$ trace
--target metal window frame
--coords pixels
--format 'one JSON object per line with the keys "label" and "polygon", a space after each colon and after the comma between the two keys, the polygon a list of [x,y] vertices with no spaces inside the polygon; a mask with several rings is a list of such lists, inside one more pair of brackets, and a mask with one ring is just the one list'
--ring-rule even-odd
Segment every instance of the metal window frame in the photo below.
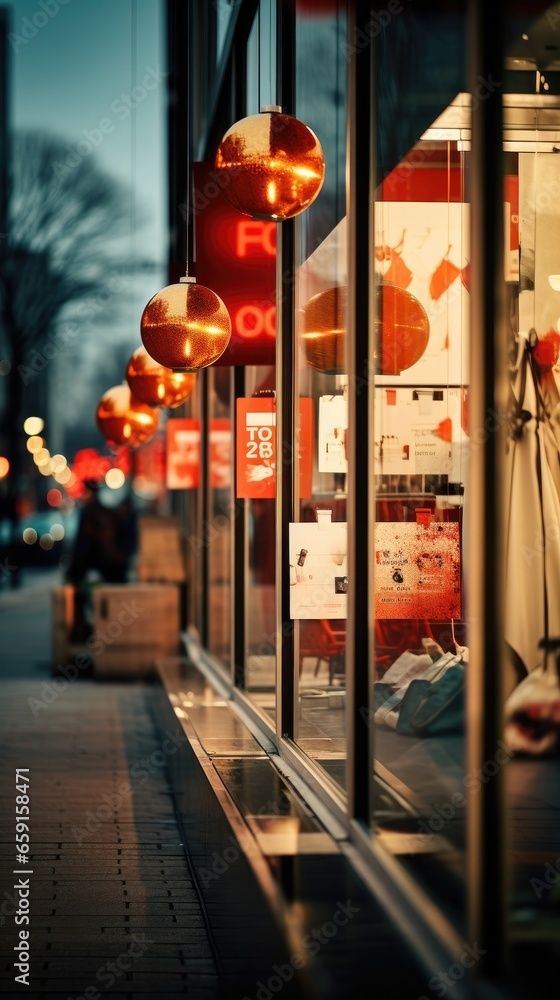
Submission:
{"label": "metal window frame", "polygon": [[[276,581],[276,672],[277,680],[276,727],[278,739],[293,739],[295,723],[294,648],[294,627],[290,615],[290,581],[285,568],[289,566],[289,525],[293,518],[295,498],[294,443],[296,436],[295,407],[295,249],[295,224],[293,218],[277,226],[276,287]],[[294,109],[295,85],[295,0],[281,0],[276,7],[276,39],[277,99],[285,114],[292,114]]]}
{"label": "metal window frame", "polygon": [[[361,535],[359,545],[355,527],[357,516],[373,531],[372,490],[368,488],[369,506],[364,505],[363,490],[372,469],[372,408],[365,395],[351,393],[349,437],[352,442],[349,499],[349,584],[357,600],[351,603],[347,660],[348,681],[347,780],[346,809],[328,781],[293,741],[295,701],[293,632],[289,634],[287,533],[294,507],[293,466],[279,462],[277,472],[277,650],[278,698],[276,734],[279,756],[314,785],[317,794],[347,826],[349,855],[364,866],[381,897],[395,891],[392,913],[409,913],[411,934],[415,934],[414,919],[426,921],[418,936],[454,953],[460,942],[455,930],[400,863],[373,844],[369,827],[372,799],[369,763],[373,758],[371,726],[365,733],[359,709],[369,705],[371,681],[367,671],[354,672],[354,664],[366,654],[372,663],[373,633],[369,596],[373,594],[373,569]],[[468,769],[480,767],[501,736],[499,673],[502,651],[499,639],[500,593],[495,545],[499,535],[499,480],[495,479],[500,447],[499,435],[490,435],[487,443],[475,452],[472,522],[484,526],[485,544],[472,547],[469,591],[471,609],[479,621],[471,640],[472,662],[468,695]],[[495,349],[495,333],[501,351],[501,316],[499,298],[501,256],[499,249],[502,222],[491,224],[493,209],[501,205],[501,94],[480,103],[471,133],[460,136],[472,148],[472,262],[476,261],[477,281],[473,281],[471,383],[479,383],[472,395],[471,413],[476,425],[501,393]],[[506,935],[503,793],[498,775],[490,787],[470,798],[468,815],[469,935],[487,949],[488,959],[477,966],[477,976],[504,970]],[[367,137],[362,134],[365,62],[373,58],[374,46],[367,46],[349,65],[349,154],[350,284],[356,294],[349,293],[350,377],[357,374],[360,360],[374,355],[364,329],[374,329],[373,304],[365,282],[371,278],[370,261],[362,256],[364,229],[371,225],[374,157],[372,115],[368,113]],[[293,369],[294,225],[284,222],[279,243],[277,369],[277,418],[278,452],[292,448],[295,427]],[[241,0],[236,18],[232,19],[211,111],[204,119],[198,149],[207,156],[221,136],[224,110],[231,95],[227,84],[242,77],[243,46],[258,8],[258,0]],[[501,73],[501,39],[489,26],[481,0],[469,0],[469,50],[471,91],[480,73]],[[243,702],[256,722],[263,722],[243,691],[246,636],[237,619],[246,609],[245,540],[239,517],[234,524],[234,588],[241,586],[235,600],[234,656],[243,659],[234,669],[234,700]],[[294,59],[294,0],[278,3],[277,44],[278,99],[286,112],[292,111]],[[372,4],[348,0],[350,31],[370,16]],[[358,157],[358,147],[371,166],[368,178]],[[554,143],[555,134],[543,130],[538,140]],[[483,897],[484,886],[492,883],[492,893]],[[359,447],[361,456],[359,469],[354,456]],[[494,669],[484,671],[483,663],[492,663]],[[367,197],[368,213],[362,210]]]}
{"label": "metal window frame", "polygon": [[[467,773],[475,773],[494,756],[503,732],[503,701],[502,682],[504,663],[502,522],[504,505],[505,428],[493,434],[486,434],[481,446],[472,450],[470,461],[471,495],[467,515],[469,530],[467,602],[473,625],[469,635],[470,657],[467,687]],[[499,88],[473,107],[470,176],[471,229],[470,234],[471,283],[469,420],[471,427],[484,427],[487,415],[494,407],[507,404],[507,343],[504,300],[505,286],[503,270],[503,120],[502,97]],[[507,933],[505,809],[505,776],[502,768],[490,783],[484,783],[467,800],[467,832],[468,914],[470,939],[479,941],[484,952],[473,973],[477,976],[498,975],[506,965]],[[485,0],[469,0],[469,90],[474,93],[479,80],[491,72],[499,80],[503,63],[502,2],[495,0],[492,22],[488,20]]]}
{"label": "metal window frame", "polygon": [[[347,627],[346,666],[347,707],[346,712],[346,788],[349,817],[368,827],[371,821],[373,786],[373,729],[370,712],[374,626],[373,617],[373,584],[371,551],[373,547],[375,502],[373,451],[373,368],[374,294],[371,236],[373,229],[374,176],[373,143],[373,79],[374,47],[371,43],[360,50],[356,45],[348,66],[347,160],[348,289],[347,342],[348,388],[348,473],[347,509],[349,593]],[[370,11],[369,3],[349,3],[348,37],[364,34]]]}

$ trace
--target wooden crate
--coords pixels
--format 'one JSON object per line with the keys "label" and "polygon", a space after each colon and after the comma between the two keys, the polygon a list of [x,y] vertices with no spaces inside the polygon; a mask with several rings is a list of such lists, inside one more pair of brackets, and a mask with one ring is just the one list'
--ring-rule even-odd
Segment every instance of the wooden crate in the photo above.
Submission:
{"label": "wooden crate", "polygon": [[[77,657],[92,657],[91,644],[72,642],[71,635],[74,624],[74,587],[70,584],[53,588],[52,593],[51,646],[53,671],[58,672],[60,666],[64,667],[74,663]],[[83,660],[80,663],[80,669],[83,676],[88,676]]]}
{"label": "wooden crate", "polygon": [[68,662],[69,650],[69,634],[73,625],[74,595],[74,590],[72,586],[67,585],[53,588],[52,593],[52,660],[53,666],[60,664],[64,665]]}
{"label": "wooden crate", "polygon": [[99,585],[94,594],[94,640],[92,648],[95,659],[95,675],[144,676],[152,671],[156,657],[163,655],[172,655],[178,653],[180,637],[180,590],[175,584],[143,583],[133,583],[122,585]]}
{"label": "wooden crate", "polygon": [[136,570],[137,579],[142,582],[154,581],[171,582],[183,582],[186,577],[182,547],[181,526],[178,518],[149,515],[140,515],[139,520],[139,549]]}
{"label": "wooden crate", "polygon": [[178,653],[178,641],[173,646],[169,643],[167,647],[144,645],[136,645],[115,647],[107,646],[103,652],[95,656],[95,675],[99,677],[125,678],[145,678],[155,673],[156,660],[163,656],[169,655],[173,656]]}

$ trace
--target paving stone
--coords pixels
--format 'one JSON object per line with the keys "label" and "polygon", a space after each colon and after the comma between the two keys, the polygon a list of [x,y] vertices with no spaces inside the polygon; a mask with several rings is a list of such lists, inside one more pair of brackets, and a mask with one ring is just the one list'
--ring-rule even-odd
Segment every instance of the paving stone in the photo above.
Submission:
{"label": "paving stone", "polygon": [[[183,833],[177,825],[171,791],[164,768],[155,765],[151,757],[165,738],[154,725],[144,685],[105,684],[83,680],[69,687],[35,720],[25,700],[40,691],[40,682],[4,682],[0,704],[0,752],[3,764],[0,788],[0,860],[3,884],[11,885],[15,856],[15,829],[12,817],[16,765],[29,767],[31,863],[32,982],[25,994],[29,1000],[67,1000],[80,995],[80,990],[97,983],[97,972],[127,953],[137,937],[149,943],[108,992],[113,1000],[133,1000],[158,995],[197,998],[190,977],[200,972],[212,988],[201,992],[207,1000],[217,997],[217,973],[201,907],[184,854]],[[6,961],[1,987],[13,983],[13,969]],[[151,773],[145,783],[131,771],[145,765]],[[25,747],[25,762],[17,747]]]}

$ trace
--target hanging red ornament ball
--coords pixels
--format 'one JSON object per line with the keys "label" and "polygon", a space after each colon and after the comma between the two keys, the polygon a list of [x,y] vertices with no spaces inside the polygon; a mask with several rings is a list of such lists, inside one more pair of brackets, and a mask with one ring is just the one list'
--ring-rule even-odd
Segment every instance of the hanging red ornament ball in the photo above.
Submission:
{"label": "hanging red ornament ball", "polygon": [[193,372],[212,364],[224,353],[231,336],[231,319],[224,303],[211,289],[189,280],[165,287],[152,298],[145,307],[141,321],[141,333],[143,344],[152,359],[175,372]]}
{"label": "hanging red ornament ball", "polygon": [[345,351],[346,343],[346,312],[347,290],[345,286],[331,288],[312,297],[303,308],[303,326],[302,335],[307,362],[315,369],[327,374],[343,374],[346,369]]}
{"label": "hanging red ornament ball", "polygon": [[132,355],[127,365],[126,376],[129,387],[136,398],[150,406],[175,408],[183,403],[191,393],[196,381],[196,375],[192,373],[184,373],[174,372],[169,368],[165,367],[151,357],[142,345]]}
{"label": "hanging red ornament ball", "polygon": [[320,192],[324,180],[325,162],[322,147],[317,137],[309,127],[294,117],[283,114],[280,108],[276,110],[265,109],[258,114],[240,120],[227,131],[218,147],[215,158],[215,168],[224,197],[239,211],[256,219],[279,222],[297,215],[310,206]]}
{"label": "hanging red ornament ball", "polygon": [[374,353],[377,374],[388,375],[398,375],[418,362],[424,353],[428,345],[430,329],[428,315],[420,301],[408,291],[388,282],[383,282],[376,287],[377,306],[376,311],[376,349]]}
{"label": "hanging red ornament ball", "polygon": [[126,382],[111,388],[101,397],[96,413],[97,426],[112,449],[117,449],[125,445],[134,448],[149,441],[157,432],[159,420],[159,412],[135,398]]}
{"label": "hanging red ornament ball", "polygon": [[[397,375],[413,365],[421,358],[428,344],[429,336],[429,322],[427,314],[419,300],[408,291],[388,282],[383,282],[376,287],[376,347],[374,355],[376,362],[376,374]],[[328,289],[312,297],[303,308],[303,321],[302,336],[307,361],[314,368],[326,374],[344,374],[347,370],[346,350],[347,298],[347,287],[341,286]]]}

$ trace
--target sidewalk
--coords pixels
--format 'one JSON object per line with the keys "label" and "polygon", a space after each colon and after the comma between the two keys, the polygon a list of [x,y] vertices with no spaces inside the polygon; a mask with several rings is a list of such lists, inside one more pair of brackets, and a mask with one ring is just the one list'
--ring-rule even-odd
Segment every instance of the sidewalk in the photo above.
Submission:
{"label": "sidewalk", "polygon": [[[113,683],[79,677],[69,682],[53,675],[50,660],[50,589],[57,581],[56,574],[30,575],[19,590],[0,593],[0,991],[11,999],[24,995],[31,1000],[145,1000],[149,998],[203,1000],[270,1000],[281,989],[282,1000],[344,1000],[371,994],[405,1000],[435,996],[428,988],[429,975],[345,858],[251,736],[237,731],[240,725],[219,696],[208,703],[205,682],[200,699],[190,673],[184,681],[203,765],[192,751],[178,754],[186,746],[183,726],[168,697],[164,716],[156,710],[158,686],[140,682]],[[224,796],[229,796],[246,819],[242,839],[254,854],[259,839],[262,865],[283,890],[291,940],[281,937],[240,845],[240,829],[222,845]],[[25,863],[26,850],[16,851],[16,768],[29,770],[29,815],[20,816],[29,829],[31,865]],[[279,848],[273,832],[281,818],[300,817],[297,851]],[[27,969],[13,970],[18,936],[29,927],[29,985],[14,980]],[[30,923],[15,923],[27,915],[27,879],[29,879]],[[212,850],[215,867],[201,869]],[[464,995],[461,982],[454,987],[456,1000]]]}
{"label": "sidewalk", "polygon": [[[187,995],[192,1000],[212,1000],[221,996],[217,966],[202,907],[193,886],[182,846],[165,769],[166,753],[173,752],[173,734],[159,734],[151,714],[148,686],[140,684],[102,684],[80,678],[56,693],[50,667],[50,588],[56,581],[55,573],[28,577],[20,590],[0,593],[0,748],[2,763],[0,778],[0,923],[1,991],[10,998],[24,994],[30,1000],[84,997],[96,1000],[108,994],[115,1000],[134,1000],[162,994],[170,1000]],[[15,768],[29,768],[31,866],[30,883],[30,987],[14,982],[14,948],[23,925],[15,926],[14,884],[21,878],[12,874],[15,865]]]}

